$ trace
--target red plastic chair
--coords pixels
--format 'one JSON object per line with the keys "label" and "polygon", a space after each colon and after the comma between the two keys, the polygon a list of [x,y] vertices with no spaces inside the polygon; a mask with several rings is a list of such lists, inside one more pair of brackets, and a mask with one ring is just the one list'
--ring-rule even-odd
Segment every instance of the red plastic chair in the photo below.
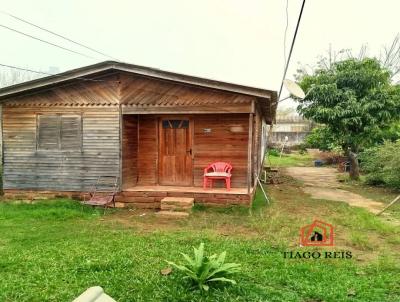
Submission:
{"label": "red plastic chair", "polygon": [[[233,168],[231,164],[224,162],[216,162],[209,165],[204,169],[203,182],[203,187],[205,190],[209,184],[212,189],[213,184],[213,180],[220,179],[224,179],[226,184],[227,190],[230,190],[231,184],[231,171]],[[212,170],[211,172],[209,171]]]}

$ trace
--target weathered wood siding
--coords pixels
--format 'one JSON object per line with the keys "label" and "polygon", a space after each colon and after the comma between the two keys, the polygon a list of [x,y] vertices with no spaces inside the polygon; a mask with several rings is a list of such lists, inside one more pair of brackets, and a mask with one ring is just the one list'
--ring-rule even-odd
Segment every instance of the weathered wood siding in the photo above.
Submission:
{"label": "weathered wood siding", "polygon": [[136,185],[138,181],[138,115],[124,115],[122,122],[122,189],[131,187]]}
{"label": "weathered wood siding", "polygon": [[[232,176],[232,187],[247,187],[247,173],[249,114],[223,114],[215,115],[211,114],[209,115],[194,115],[194,184],[196,186],[202,186],[204,168],[209,164],[216,161],[224,161],[229,162],[233,165]],[[223,181],[217,181],[216,186],[223,186]]]}
{"label": "weathered wood siding", "polygon": [[138,185],[153,185],[158,183],[158,117],[151,115],[139,115],[139,139],[138,162]]}
{"label": "weathered wood siding", "polygon": [[[71,191],[86,191],[100,175],[112,175],[119,176],[120,149],[119,144],[119,108],[36,108],[11,108],[3,107],[4,161],[4,189],[25,189]],[[69,151],[51,150],[37,150],[37,114],[56,114],[54,113],[69,114],[78,114],[82,116],[82,149]]]}
{"label": "weathered wood siding", "polygon": [[[247,187],[247,179],[248,139],[249,121],[248,114],[222,114],[218,115],[210,114],[192,115],[191,120],[193,124],[194,131],[193,144],[193,185],[201,188],[203,179],[203,169],[209,164],[216,161],[226,161],[231,163],[234,167],[232,179],[232,187]],[[139,126],[139,138],[137,160],[137,185],[152,185],[158,184],[158,155],[159,149],[157,135],[158,131],[157,126],[158,116],[154,115],[140,115],[138,124]],[[132,161],[135,157],[136,150],[133,145],[129,146],[124,143],[123,156],[123,175],[127,175],[124,181],[127,187],[136,185],[131,179],[129,173],[135,173],[135,168]],[[133,134],[126,133],[123,137],[126,137],[135,140]],[[215,182],[216,187],[222,187],[224,182]],[[209,128],[211,132],[207,132]]]}
{"label": "weathered wood siding", "polygon": [[261,126],[262,124],[261,117],[258,111],[257,111],[253,118],[253,131],[252,148],[251,177],[251,181],[254,187],[255,183],[256,185],[257,175],[258,175],[261,163]]}
{"label": "weathered wood siding", "polygon": [[[161,116],[180,115],[190,116],[193,127],[193,186],[202,187],[203,169],[209,164],[216,161],[227,161],[233,165],[232,187],[246,187],[255,181],[251,173],[256,171],[259,165],[260,133],[261,118],[254,106],[255,98],[245,95],[159,80],[141,76],[129,76],[123,73],[104,76],[100,82],[78,81],[65,86],[52,88],[42,92],[37,92],[8,100],[3,105],[4,189],[9,190],[25,189],[30,190],[59,191],[87,191],[99,176],[104,175],[122,176],[122,189],[137,185],[158,185],[159,152],[158,121]],[[65,145],[66,139],[53,142],[50,138],[40,149],[37,143],[38,131],[37,116],[43,114],[80,115],[80,119],[65,120],[66,125],[81,126],[81,149],[76,149],[76,141],[70,142],[75,145],[69,149]],[[51,149],[55,142],[64,150],[40,150]],[[66,138],[70,138],[74,135],[72,131],[63,133]],[[223,181],[215,183],[218,188],[223,186]],[[52,118],[43,120],[45,125],[51,122]],[[249,158],[249,142],[253,153]],[[251,114],[255,114],[253,121],[249,123]],[[128,114],[120,116],[121,111]]]}
{"label": "weathered wood siding", "polygon": [[138,113],[147,114],[162,114],[221,113],[240,113],[249,112],[253,111],[252,102],[255,98],[250,96],[224,91],[199,87],[183,83],[176,83],[169,81],[147,78],[147,77],[122,74],[121,77],[120,98],[122,106],[122,112],[126,114],[134,114]]}

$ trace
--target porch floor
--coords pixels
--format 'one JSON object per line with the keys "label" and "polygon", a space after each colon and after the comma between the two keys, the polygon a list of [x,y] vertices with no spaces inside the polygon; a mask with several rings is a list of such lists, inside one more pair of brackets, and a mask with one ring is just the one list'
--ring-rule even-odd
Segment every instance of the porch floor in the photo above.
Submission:
{"label": "porch floor", "polygon": [[130,192],[139,192],[137,191],[144,192],[177,192],[198,193],[221,194],[247,195],[248,193],[247,188],[231,188],[229,191],[225,188],[211,188],[203,189],[202,187],[180,186],[169,186],[153,185],[151,186],[136,186],[128,188],[124,188],[123,191]]}

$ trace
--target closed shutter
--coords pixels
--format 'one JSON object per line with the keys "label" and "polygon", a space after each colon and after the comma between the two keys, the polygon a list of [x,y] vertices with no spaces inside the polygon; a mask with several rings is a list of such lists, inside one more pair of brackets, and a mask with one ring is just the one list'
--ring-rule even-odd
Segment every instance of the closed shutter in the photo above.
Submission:
{"label": "closed shutter", "polygon": [[38,115],[38,149],[43,150],[58,150],[60,147],[60,116],[54,115]]}
{"label": "closed shutter", "polygon": [[61,138],[61,150],[81,150],[81,116],[73,116],[61,115],[61,130],[60,134]]}

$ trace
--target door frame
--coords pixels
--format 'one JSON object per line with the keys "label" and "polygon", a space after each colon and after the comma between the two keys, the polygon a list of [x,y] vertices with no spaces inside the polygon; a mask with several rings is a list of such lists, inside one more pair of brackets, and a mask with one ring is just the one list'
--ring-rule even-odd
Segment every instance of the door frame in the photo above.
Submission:
{"label": "door frame", "polygon": [[[161,137],[162,131],[162,120],[171,119],[185,119],[189,120],[189,129],[191,148],[192,149],[191,156],[191,166],[192,168],[190,182],[188,185],[175,185],[178,186],[186,186],[188,187],[193,186],[194,182],[194,120],[192,115],[188,115],[184,114],[180,115],[178,114],[172,115],[168,114],[162,115],[156,115],[157,121],[157,136],[158,146],[157,169],[156,174],[157,178],[157,184],[160,185],[160,179],[161,157],[161,147],[162,135]],[[167,185],[170,186],[175,186],[173,185]]]}

